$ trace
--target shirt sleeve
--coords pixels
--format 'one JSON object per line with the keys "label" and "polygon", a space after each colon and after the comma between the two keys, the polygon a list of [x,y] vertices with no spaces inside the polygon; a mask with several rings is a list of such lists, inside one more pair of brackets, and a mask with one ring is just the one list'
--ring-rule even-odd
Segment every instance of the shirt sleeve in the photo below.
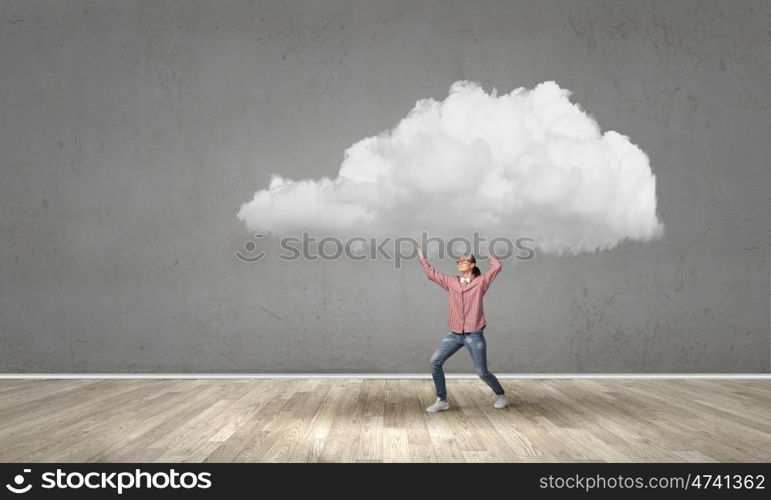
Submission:
{"label": "shirt sleeve", "polygon": [[425,257],[420,259],[420,261],[426,274],[428,278],[436,283],[444,289],[449,291],[449,287],[448,282],[449,276],[440,272],[436,271],[428,262]]}
{"label": "shirt sleeve", "polygon": [[489,257],[491,262],[490,269],[481,276],[483,280],[482,284],[482,292],[485,293],[492,283],[495,278],[500,272],[502,269],[502,265],[500,261],[490,252]]}

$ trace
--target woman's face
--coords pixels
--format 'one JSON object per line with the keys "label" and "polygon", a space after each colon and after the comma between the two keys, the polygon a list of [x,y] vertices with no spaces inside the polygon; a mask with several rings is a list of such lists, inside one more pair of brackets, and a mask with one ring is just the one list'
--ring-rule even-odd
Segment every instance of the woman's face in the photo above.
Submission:
{"label": "woman's face", "polygon": [[457,260],[457,264],[459,272],[463,273],[468,272],[472,270],[474,266],[474,263],[469,260],[468,258],[462,257],[461,258]]}

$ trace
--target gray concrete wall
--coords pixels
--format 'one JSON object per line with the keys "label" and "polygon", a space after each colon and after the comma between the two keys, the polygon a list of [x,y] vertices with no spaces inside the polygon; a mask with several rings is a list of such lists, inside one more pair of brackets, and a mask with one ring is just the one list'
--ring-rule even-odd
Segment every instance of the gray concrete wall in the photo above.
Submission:
{"label": "gray concrete wall", "polygon": [[[426,279],[416,261],[397,271],[386,261],[283,262],[266,242],[257,241],[267,258],[253,265],[234,257],[252,237],[234,214],[276,172],[295,179],[336,175],[346,146],[395,125],[420,97],[444,98],[451,82],[466,78],[502,92],[552,79],[575,93],[571,97],[608,129],[627,135],[650,156],[666,238],[647,244],[626,242],[612,251],[569,257],[539,256],[529,263],[508,261],[486,299],[489,366],[495,373],[614,372],[770,372],[769,292],[771,157],[771,5],[766,1],[719,2],[561,1],[517,2],[359,1],[15,1],[0,2],[0,263],[0,372],[428,372],[431,352],[446,331],[446,293]],[[447,373],[473,373],[469,355],[461,351],[446,364]],[[455,272],[451,262],[435,261],[438,270]]]}

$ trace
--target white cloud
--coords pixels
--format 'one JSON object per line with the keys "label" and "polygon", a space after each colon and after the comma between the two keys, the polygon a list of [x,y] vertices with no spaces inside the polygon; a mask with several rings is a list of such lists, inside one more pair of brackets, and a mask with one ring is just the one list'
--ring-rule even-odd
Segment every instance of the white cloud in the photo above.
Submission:
{"label": "white cloud", "polygon": [[624,239],[646,241],[662,235],[664,228],[657,218],[655,184],[647,155],[625,136],[613,131],[602,133],[596,121],[568,99],[570,92],[553,82],[543,82],[531,90],[520,88],[499,97],[494,89],[489,95],[476,82],[460,81],[453,84],[446,100],[439,102],[432,99],[419,100],[411,111],[393,129],[357,142],[347,149],[336,179],[293,180],[274,174],[269,186],[256,192],[252,201],[243,204],[238,214],[250,230],[293,235],[305,230],[326,236],[408,236],[423,231],[443,237],[468,236],[475,230],[486,236],[531,237],[536,241],[529,244],[547,252],[577,252],[611,248]]}

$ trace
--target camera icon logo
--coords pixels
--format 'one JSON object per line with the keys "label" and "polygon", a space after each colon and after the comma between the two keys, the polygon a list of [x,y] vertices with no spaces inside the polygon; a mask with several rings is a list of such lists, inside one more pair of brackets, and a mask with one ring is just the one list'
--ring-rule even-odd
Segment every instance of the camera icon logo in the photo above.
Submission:
{"label": "camera icon logo", "polygon": [[[21,486],[24,484],[26,477],[22,474],[18,474],[14,477],[13,482],[15,484],[6,484],[7,489],[12,492],[18,494],[27,493],[32,487],[31,483],[25,486]],[[26,468],[22,470],[25,474],[31,472],[31,469],[26,469]]]}

